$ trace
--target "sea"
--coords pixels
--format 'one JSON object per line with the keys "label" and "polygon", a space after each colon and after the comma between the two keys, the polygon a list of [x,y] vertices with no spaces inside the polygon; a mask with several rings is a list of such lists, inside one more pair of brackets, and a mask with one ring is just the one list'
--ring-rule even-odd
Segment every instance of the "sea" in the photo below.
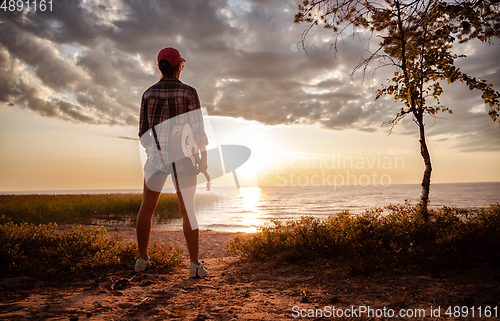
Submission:
{"label": "sea", "polygon": [[[420,184],[406,184],[404,185],[374,186],[308,186],[282,187],[274,186],[252,187],[213,187],[209,192],[202,186],[198,187],[197,194],[210,194],[216,196],[217,201],[197,206],[197,216],[200,229],[235,232],[256,232],[258,228],[277,220],[283,221],[300,219],[303,215],[307,215],[322,219],[342,211],[347,210],[355,215],[376,207],[409,203],[415,205],[419,202],[421,190]],[[489,208],[491,204],[500,203],[500,182],[488,183],[465,183],[431,184],[430,197],[430,208],[436,208],[447,206],[453,206],[470,209],[474,211],[484,208]],[[39,192],[44,194],[73,193],[102,193],[141,192],[141,190],[102,190],[88,191],[50,191]],[[182,219],[174,219],[166,223],[155,224],[154,228],[177,230],[182,229]],[[165,189],[164,192],[174,192],[174,190]],[[24,192],[28,194],[34,192]]]}
{"label": "sea", "polygon": [[[285,187],[267,186],[263,187],[215,188],[210,192],[200,191],[200,193],[213,193],[220,196],[220,200],[211,207],[197,209],[197,215],[200,228],[225,231],[240,232],[254,232],[260,227],[270,223],[274,220],[295,220],[307,215],[322,219],[348,209],[349,213],[358,214],[376,207],[409,203],[415,205],[419,202],[422,187],[418,184],[407,185],[373,186],[321,186]],[[432,184],[430,194],[430,208],[436,208],[447,206],[453,206],[470,209],[476,211],[482,208],[489,208],[491,204],[500,202],[500,183],[455,183],[451,184]],[[168,229],[180,229],[182,222],[178,220],[161,226]]]}

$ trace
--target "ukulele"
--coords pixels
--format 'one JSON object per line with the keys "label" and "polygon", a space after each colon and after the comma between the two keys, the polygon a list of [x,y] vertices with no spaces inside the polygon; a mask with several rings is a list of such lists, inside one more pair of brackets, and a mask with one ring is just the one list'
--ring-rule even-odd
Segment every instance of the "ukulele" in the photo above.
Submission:
{"label": "ukulele", "polygon": [[[172,145],[172,150],[176,159],[189,158],[192,162],[193,166],[199,168],[201,162],[199,154],[199,148],[194,140],[194,135],[191,126],[187,123],[185,124],[179,124],[175,125],[172,131],[172,135],[171,139]],[[211,185],[211,180],[209,175],[207,171],[202,172],[207,180],[207,186],[206,184],[207,191],[210,191]]]}

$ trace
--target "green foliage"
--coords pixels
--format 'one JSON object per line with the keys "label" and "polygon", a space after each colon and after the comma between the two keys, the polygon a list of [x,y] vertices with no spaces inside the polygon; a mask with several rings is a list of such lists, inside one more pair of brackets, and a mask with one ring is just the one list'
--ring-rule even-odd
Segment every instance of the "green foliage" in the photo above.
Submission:
{"label": "green foliage", "polygon": [[[37,224],[45,224],[51,222],[56,222],[60,224],[68,223],[91,223],[100,220],[116,220],[134,223],[142,201],[142,193],[117,194],[88,194],[66,195],[0,195],[0,223],[11,221],[18,223],[26,222]],[[154,218],[156,223],[164,222],[172,218],[181,218],[178,206],[178,200],[176,194],[161,194]],[[214,195],[198,195],[196,199],[197,207],[212,204],[218,200]]]}
{"label": "green foliage", "polygon": [[409,205],[387,206],[385,210],[378,208],[359,215],[353,215],[345,211],[321,220],[306,215],[299,220],[283,222],[275,221],[270,225],[261,228],[260,232],[246,236],[235,236],[228,246],[229,252],[238,254],[251,259],[266,260],[271,259],[277,262],[290,262],[314,260],[318,258],[345,261],[351,269],[363,270],[377,268],[385,264],[400,263],[442,265],[457,264],[466,264],[478,259],[497,260],[500,249],[500,205],[497,203],[488,210],[481,210],[475,214],[469,211],[452,207],[445,207],[435,210],[429,210],[429,220],[424,220],[419,214],[419,209]]}
{"label": "green foliage", "polygon": [[[125,243],[121,237],[115,235],[110,237],[104,228],[83,228],[77,225],[69,232],[58,234],[57,229],[57,224],[53,223],[36,225],[27,223],[17,224],[9,222],[0,228],[0,271],[1,275],[20,273],[32,275],[54,275],[64,273],[72,273],[118,269],[132,269],[138,252],[137,243],[133,242]],[[153,242],[149,252],[154,267],[169,269],[179,264],[182,251],[166,243]]]}
{"label": "green foliage", "polygon": [[396,101],[402,102],[404,106],[392,122],[394,124],[406,115],[412,113],[418,120],[425,114],[435,115],[438,110],[451,113],[451,109],[429,105],[429,98],[440,104],[439,96],[444,92],[439,82],[445,80],[450,84],[458,80],[467,85],[470,90],[476,89],[482,91],[481,97],[490,108],[489,115],[494,121],[500,121],[500,93],[494,90],[486,81],[467,75],[454,66],[455,60],[466,56],[453,54],[452,49],[455,43],[461,43],[475,39],[489,43],[491,38],[500,35],[500,5],[497,0],[473,1],[465,0],[450,2],[439,0],[420,0],[407,2],[398,0],[378,0],[360,1],[343,0],[335,1],[328,0],[306,1],[298,6],[298,12],[295,16],[294,23],[306,22],[311,26],[303,33],[303,41],[311,28],[318,25],[333,30],[335,45],[339,37],[352,28],[382,33],[377,35],[383,39],[378,48],[369,58],[363,60],[355,70],[376,61],[381,65],[390,65],[396,68],[395,77],[388,79],[389,85],[384,85],[376,92],[376,99],[386,95],[393,96]]}

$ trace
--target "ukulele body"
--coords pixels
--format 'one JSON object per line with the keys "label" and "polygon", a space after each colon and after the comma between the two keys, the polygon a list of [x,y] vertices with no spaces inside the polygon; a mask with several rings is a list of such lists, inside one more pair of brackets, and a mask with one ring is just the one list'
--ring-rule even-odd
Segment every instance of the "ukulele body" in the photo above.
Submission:
{"label": "ukulele body", "polygon": [[[191,126],[187,123],[183,124],[179,124],[175,125],[172,131],[171,141],[171,145],[172,151],[176,160],[184,158],[189,158],[195,167],[199,168],[201,162],[199,154],[199,148],[194,140],[194,135]],[[203,173],[207,180],[207,190],[210,190],[211,185],[211,181],[210,177],[206,171]]]}

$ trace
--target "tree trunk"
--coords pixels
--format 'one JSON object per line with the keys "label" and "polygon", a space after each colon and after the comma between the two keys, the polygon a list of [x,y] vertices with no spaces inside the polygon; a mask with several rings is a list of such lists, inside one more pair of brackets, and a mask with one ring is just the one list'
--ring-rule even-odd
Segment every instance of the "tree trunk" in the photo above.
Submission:
{"label": "tree trunk", "polygon": [[425,168],[421,185],[421,197],[420,201],[421,209],[421,213],[425,221],[427,221],[429,217],[427,204],[429,200],[430,182],[432,168],[431,164],[430,155],[427,146],[425,138],[425,132],[423,120],[423,115],[420,114],[417,119],[419,128],[420,136],[419,140],[420,144],[420,152],[425,164]]}

